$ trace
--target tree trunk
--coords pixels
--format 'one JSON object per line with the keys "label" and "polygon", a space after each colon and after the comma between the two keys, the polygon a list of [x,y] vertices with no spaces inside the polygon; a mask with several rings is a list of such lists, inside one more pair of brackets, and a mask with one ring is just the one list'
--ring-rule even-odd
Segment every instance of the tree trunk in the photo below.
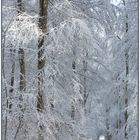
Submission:
{"label": "tree trunk", "polygon": [[26,87],[25,73],[25,68],[24,55],[24,50],[21,48],[19,48],[18,55],[19,53],[19,58],[20,72],[20,91],[25,91]]}
{"label": "tree trunk", "polygon": [[127,128],[128,118],[128,81],[127,77],[128,79],[129,69],[128,59],[129,57],[127,48],[125,54],[126,62],[125,60],[126,64],[126,75],[125,88],[125,139],[127,140],[128,138]]}
{"label": "tree trunk", "polygon": [[[24,54],[24,50],[21,48],[20,47],[18,52],[19,56],[19,60],[20,72],[20,91],[25,91],[26,86],[25,73],[25,69]],[[21,13],[25,12],[22,0],[17,0],[17,11],[18,15],[23,14]]]}
{"label": "tree trunk", "polygon": [[87,67],[87,62],[88,52],[85,50],[84,58],[83,63],[83,70],[84,74],[82,75],[84,75],[84,79],[83,83],[84,93],[83,97],[84,101],[84,107],[85,107],[87,100],[88,96],[87,91],[87,87],[86,89],[87,83],[86,85],[87,81],[86,77]]}
{"label": "tree trunk", "polygon": [[109,118],[108,119],[110,108],[107,104],[106,106],[106,127],[107,131],[106,136],[107,134],[107,140],[111,140],[112,139],[112,135],[110,133],[110,129]]}
{"label": "tree trunk", "polygon": [[71,117],[73,121],[75,117],[75,111],[74,102],[73,100],[71,107]]}
{"label": "tree trunk", "polygon": [[[1,69],[2,67],[2,72],[1,70],[3,78],[2,79],[3,83],[2,81],[2,88],[4,86],[5,88],[4,87],[5,91],[5,107],[6,105],[5,112],[5,127],[4,125],[5,129],[2,129],[3,139],[6,140],[7,140],[7,136],[8,122],[7,113],[8,115],[7,111],[8,105],[8,94],[7,85],[4,80],[6,79],[5,72],[4,67],[5,69],[5,61],[4,63],[5,59],[5,55],[4,57],[5,49],[5,38],[6,34],[4,32],[4,37],[2,43],[2,58],[1,56],[2,60],[2,64],[1,62],[2,66]],[[3,107],[2,105],[2,109],[3,111]],[[4,85],[3,84],[4,81]]]}
{"label": "tree trunk", "polygon": [[[45,61],[44,50],[44,35],[40,36],[40,37],[38,41],[38,66],[37,64],[38,72],[38,90],[37,105],[37,110],[40,112],[42,112],[44,108],[43,94],[44,90],[43,92],[44,84],[44,75],[45,77],[44,72]],[[39,19],[39,23],[38,25],[43,34],[47,31],[47,20],[48,4],[48,0],[40,0],[39,3],[39,14],[40,18]]]}
{"label": "tree trunk", "polygon": [[11,99],[12,101],[12,96],[14,89],[14,82],[15,78],[14,80],[15,68],[15,51],[17,50],[13,49],[13,47],[12,45],[10,50],[11,56],[11,61],[12,65],[11,76],[10,87],[11,85],[9,92],[9,94],[10,98],[9,96],[10,101],[8,103],[9,113],[11,113],[12,106],[12,102]]}
{"label": "tree trunk", "polygon": [[22,12],[26,12],[25,11],[22,0],[17,0],[17,10],[18,14],[21,14]]}
{"label": "tree trunk", "polygon": [[[19,121],[16,132],[15,137],[14,136],[15,140],[16,140],[19,132],[22,126],[23,122],[24,113],[25,109],[23,105],[22,106],[23,99],[22,92],[26,90],[26,75],[25,68],[24,53],[24,49],[21,47],[19,47],[18,53],[19,63],[20,79],[19,88],[21,92],[21,96],[20,94],[19,99],[21,103],[20,105],[19,105],[21,113],[19,116]],[[23,1],[21,0],[17,0],[17,11],[18,15],[22,14],[24,11],[25,13],[24,8]],[[19,22],[23,22],[21,20],[17,18],[18,23]],[[21,44],[22,46],[22,43]]]}
{"label": "tree trunk", "polygon": [[[116,119],[117,117],[115,128],[116,126],[116,134],[118,137],[119,140],[119,131],[121,128],[122,121],[121,112],[122,112],[121,109],[120,94],[120,86],[121,85],[117,86],[117,90],[115,94],[117,94],[117,103],[116,101],[118,109],[118,113]],[[119,71],[116,77],[116,82],[119,83],[120,81],[120,76]]]}
{"label": "tree trunk", "polygon": [[[44,80],[45,74],[44,70],[45,64],[44,47],[43,44],[44,46],[45,37],[44,35],[47,31],[47,21],[48,5],[48,0],[40,0],[39,3],[39,22],[38,24],[39,28],[42,32],[42,36],[39,37],[38,44],[38,61],[37,65],[38,73],[38,88],[37,105],[37,111],[39,112],[43,112],[44,108],[44,102],[43,98],[44,94]],[[38,134],[39,132],[38,137],[39,140],[44,140],[43,133],[43,127],[44,129],[43,125],[39,125]]]}
{"label": "tree trunk", "polygon": [[[75,48],[73,48],[73,52],[74,58],[72,64],[72,69],[75,76],[76,65],[75,58],[76,53],[75,55]],[[75,117],[75,110],[74,103],[74,99],[71,104],[71,117],[73,121]],[[73,84],[73,86],[74,86],[74,85]]]}
{"label": "tree trunk", "polygon": [[[129,68],[129,57],[128,48],[126,48],[125,51],[125,77],[126,75],[125,79],[126,77],[125,84],[125,89],[124,87],[125,93],[125,115],[124,113],[125,119],[125,139],[127,140],[128,138],[127,128],[128,118],[128,82]],[[129,26],[128,28],[128,15],[126,11],[126,16],[125,17],[126,21],[125,26],[125,33],[127,34]],[[123,3],[126,8],[126,5],[125,0],[123,0]]]}

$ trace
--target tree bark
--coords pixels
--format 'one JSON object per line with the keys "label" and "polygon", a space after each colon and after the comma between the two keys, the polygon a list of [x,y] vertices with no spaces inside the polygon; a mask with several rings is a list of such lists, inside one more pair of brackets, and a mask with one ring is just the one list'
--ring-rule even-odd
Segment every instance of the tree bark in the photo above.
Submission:
{"label": "tree bark", "polygon": [[[76,73],[76,51],[74,46],[73,45],[72,52],[73,50],[73,55],[72,68],[73,74],[73,78],[75,78],[75,73],[76,75],[75,71]],[[76,114],[75,109],[75,107],[74,103],[75,105],[74,98],[71,103],[71,117],[73,121],[75,118],[75,112]],[[73,82],[73,89],[75,85],[74,84]]]}
{"label": "tree bark", "polygon": [[[25,72],[25,67],[24,56],[24,52],[23,48],[19,48],[18,55],[19,53],[19,59],[20,73],[20,91],[25,91],[26,87]],[[23,14],[21,13],[25,12],[24,6],[22,0],[17,0],[17,11],[18,15]]]}
{"label": "tree bark", "polygon": [[[74,101],[72,101],[71,106],[71,117],[73,121],[75,117],[75,112]],[[75,60],[74,59],[72,63],[72,69],[75,76],[76,64]],[[75,58],[75,51],[73,53]],[[73,84],[73,86],[74,86],[74,85]]]}
{"label": "tree bark", "polygon": [[83,63],[83,69],[84,75],[83,73],[84,77],[84,82],[83,80],[84,84],[83,82],[84,92],[83,98],[84,100],[84,107],[85,107],[87,100],[88,96],[87,91],[86,85],[87,87],[87,77],[86,79],[87,65],[88,64],[87,61],[88,53],[86,49],[85,51]]}
{"label": "tree bark", "polygon": [[[44,47],[43,44],[44,46],[45,37],[44,35],[47,31],[47,21],[48,5],[48,0],[40,0],[39,3],[39,21],[38,26],[42,33],[43,34],[39,37],[38,42],[38,60],[37,64],[38,74],[38,88],[37,105],[37,111],[39,112],[43,112],[44,108],[44,102],[43,98],[44,94],[44,80],[45,74],[44,70],[45,64]],[[43,133],[43,127],[44,129],[43,125],[39,125],[38,134],[39,132],[38,137],[39,140],[44,140]]]}
{"label": "tree bark", "polygon": [[[44,48],[44,35],[40,36],[40,37],[38,41],[38,66],[37,64],[38,72],[38,89],[37,104],[37,111],[42,112],[44,108],[43,94],[44,90],[43,92],[44,86],[44,75],[45,77],[44,70],[45,63]],[[40,15],[39,21],[39,25],[38,23],[39,28],[42,32],[44,34],[47,30],[47,20],[48,4],[48,0],[40,0],[39,3],[39,17]]]}
{"label": "tree bark", "polygon": [[[19,88],[21,92],[21,93],[26,90],[26,73],[25,68],[24,53],[24,49],[21,47],[19,47],[18,54],[19,61],[19,65],[20,79]],[[24,113],[25,109],[23,105],[22,106],[23,98],[22,93],[19,97],[19,99],[21,103],[19,106],[20,108],[21,114],[19,116],[19,122],[16,132],[15,136],[15,140],[16,140],[19,132],[22,126],[23,122]],[[21,0],[17,0],[17,10],[18,16],[22,14],[24,11],[25,13],[23,1]],[[22,22],[18,17],[17,20],[18,22]]]}
{"label": "tree bark", "polygon": [[[128,82],[129,68],[129,55],[128,50],[130,49],[126,48],[125,51],[125,77],[126,75],[125,79],[126,77],[125,84],[125,89],[124,87],[125,93],[125,114],[124,112],[125,120],[125,139],[127,140],[128,138],[127,128],[128,118]],[[125,33],[127,34],[129,28],[128,23],[128,15],[126,11],[126,16],[125,17],[126,21],[125,26]],[[126,8],[126,5],[125,0],[123,0],[123,3]]]}
{"label": "tree bark", "polygon": [[22,12],[26,12],[25,11],[22,0],[17,0],[17,10],[18,14],[22,14]]}
{"label": "tree bark", "polygon": [[26,90],[26,86],[25,73],[25,68],[24,55],[24,50],[21,48],[19,48],[18,55],[19,53],[19,58],[20,72],[20,91],[25,91]]}
{"label": "tree bark", "polygon": [[126,75],[125,88],[125,139],[127,140],[128,138],[127,128],[128,118],[128,81],[127,77],[128,79],[129,69],[128,59],[129,57],[127,48],[125,54],[126,62],[125,60],[126,66]]}
{"label": "tree bark", "polygon": [[[4,88],[5,90],[5,107],[6,105],[5,112],[5,129],[1,129],[3,130],[1,131],[5,133],[2,133],[3,135],[4,140],[7,140],[7,136],[8,122],[8,117],[7,116],[8,112],[7,114],[8,102],[8,91],[7,86],[5,82],[3,81],[3,82],[1,83],[3,84],[3,83],[4,82],[4,84],[4,85],[3,85],[1,86],[4,87],[2,86],[6,87]],[[4,77],[1,79],[4,80],[6,79],[5,72],[5,68],[4,70],[5,66],[5,61],[4,63],[5,59],[5,55],[4,57],[5,49],[5,38],[6,34],[4,32],[4,36],[2,44],[2,58],[1,56],[2,60],[2,64],[1,62],[2,66],[1,69],[2,67],[2,76]]]}
{"label": "tree bark", "polygon": [[107,115],[106,120],[106,127],[107,131],[106,136],[107,134],[107,140],[111,140],[112,139],[112,135],[110,133],[110,127],[108,115],[110,111],[110,107],[106,104],[106,117]]}
{"label": "tree bark", "polygon": [[15,70],[15,51],[16,51],[13,47],[12,45],[10,50],[11,56],[11,61],[12,65],[11,76],[10,87],[11,85],[9,92],[10,99],[9,97],[10,101],[8,103],[9,113],[11,113],[12,105],[12,100],[11,102],[12,98],[12,95],[14,90],[14,86],[15,76],[14,78]]}

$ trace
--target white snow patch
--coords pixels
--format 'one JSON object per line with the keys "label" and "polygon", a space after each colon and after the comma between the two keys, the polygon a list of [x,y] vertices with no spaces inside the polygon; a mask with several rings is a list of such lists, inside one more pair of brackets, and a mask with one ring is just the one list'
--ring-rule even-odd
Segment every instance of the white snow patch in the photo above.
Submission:
{"label": "white snow patch", "polygon": [[99,140],[105,140],[105,136],[101,135],[99,138]]}
{"label": "white snow patch", "polygon": [[90,8],[90,11],[93,12],[93,8]]}

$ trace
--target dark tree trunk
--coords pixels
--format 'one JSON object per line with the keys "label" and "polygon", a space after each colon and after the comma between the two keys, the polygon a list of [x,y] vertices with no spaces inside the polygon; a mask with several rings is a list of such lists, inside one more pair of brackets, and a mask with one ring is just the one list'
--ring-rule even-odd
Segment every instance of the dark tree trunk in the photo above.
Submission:
{"label": "dark tree trunk", "polygon": [[25,11],[22,0],[17,0],[17,10],[18,14],[21,14],[22,12],[26,12]]}
{"label": "dark tree trunk", "polygon": [[[37,105],[37,111],[39,112],[43,112],[44,108],[44,99],[43,101],[44,93],[44,80],[45,74],[44,70],[45,64],[44,47],[45,36],[44,35],[47,31],[47,21],[48,5],[48,0],[40,0],[39,3],[39,22],[38,24],[39,28],[42,32],[42,36],[39,37],[38,42],[38,60],[37,64],[38,74],[38,88]],[[39,127],[38,134],[39,132],[38,139],[40,140],[44,140],[43,133],[43,127],[44,129],[43,125],[39,125]]]}
{"label": "dark tree trunk", "polygon": [[106,117],[107,115],[106,122],[106,127],[107,131],[106,136],[107,136],[107,140],[111,140],[112,139],[112,135],[110,133],[110,125],[108,115],[109,117],[110,108],[107,104],[106,106]]}
{"label": "dark tree trunk", "polygon": [[[126,75],[125,79],[126,77],[125,84],[125,89],[124,87],[125,93],[125,114],[124,112],[125,120],[125,139],[127,140],[128,138],[127,126],[128,124],[128,115],[129,117],[128,112],[128,78],[127,80],[129,73],[129,51],[128,53],[129,49],[130,48],[126,48],[125,51],[125,77]],[[126,11],[126,16],[125,17],[126,21],[125,26],[125,32],[127,35],[128,29],[129,31],[128,20],[128,15]],[[126,5],[125,0],[123,0],[123,3],[126,8]]]}
{"label": "dark tree trunk", "polygon": [[10,86],[11,86],[9,91],[10,101],[8,102],[9,112],[10,114],[12,107],[12,100],[11,102],[12,98],[12,95],[14,90],[14,86],[15,76],[14,78],[15,70],[15,51],[16,51],[13,47],[12,45],[10,51],[11,57],[11,61],[12,65],[11,76]]}
{"label": "dark tree trunk", "polygon": [[[19,84],[19,88],[21,92],[21,96],[20,94],[19,99],[21,103],[20,105],[19,105],[21,113],[19,116],[19,120],[17,121],[19,121],[16,132],[14,139],[15,137],[15,140],[17,140],[17,137],[20,130],[23,124],[23,120],[24,114],[25,109],[23,105],[21,105],[23,101],[23,97],[22,92],[26,90],[26,73],[25,68],[24,53],[24,49],[21,47],[20,46],[18,52],[19,64],[20,80]],[[17,10],[18,16],[22,14],[24,11],[25,13],[23,1],[21,0],[17,0]],[[22,20],[21,21],[18,17],[17,20],[19,23],[23,21]],[[22,46],[22,41],[21,44]]]}
{"label": "dark tree trunk", "polygon": [[[25,72],[25,67],[24,56],[24,52],[23,48],[20,47],[18,52],[19,56],[19,60],[20,72],[20,91],[25,91],[26,87]],[[17,11],[18,15],[23,14],[21,13],[25,12],[23,2],[22,0],[17,0]],[[18,18],[17,20],[19,20]],[[21,22],[20,20],[19,22]]]}
{"label": "dark tree trunk", "polygon": [[[44,70],[45,63],[44,48],[44,35],[40,36],[40,37],[38,41],[38,66],[37,64],[38,72],[38,90],[37,105],[37,110],[41,112],[43,111],[44,107],[43,95],[44,89],[43,91],[44,87],[44,75],[45,77]],[[41,33],[46,33],[47,29],[47,20],[48,4],[48,0],[40,0],[39,3],[39,16],[40,16],[38,25],[40,29],[43,32]]]}
{"label": "dark tree trunk", "polygon": [[[83,82],[84,92],[83,98],[84,100],[84,107],[85,107],[87,100],[88,96],[86,87],[87,85],[87,77],[86,79],[87,65],[88,64],[87,61],[88,53],[86,49],[85,51],[83,63],[83,67],[84,77],[84,82],[83,80],[84,84]],[[85,109],[85,111],[86,111],[86,110]]]}
{"label": "dark tree trunk", "polygon": [[21,47],[18,52],[19,53],[19,57],[20,71],[20,91],[25,91],[26,87],[25,73],[25,68],[24,55],[24,51]]}
{"label": "dark tree trunk", "polygon": [[127,128],[128,120],[128,81],[127,77],[128,79],[129,69],[128,59],[129,57],[127,48],[125,54],[126,62],[125,60],[126,64],[126,75],[125,88],[125,139],[127,140],[128,138]]}
{"label": "dark tree trunk", "polygon": [[[73,56],[74,58],[72,62],[72,70],[74,75],[72,76],[75,77],[76,67],[76,61],[75,56],[76,58],[76,52],[74,47],[73,50]],[[71,105],[71,117],[73,121],[75,117],[75,109],[74,104],[74,100],[72,100]],[[74,88],[74,83],[73,86]]]}

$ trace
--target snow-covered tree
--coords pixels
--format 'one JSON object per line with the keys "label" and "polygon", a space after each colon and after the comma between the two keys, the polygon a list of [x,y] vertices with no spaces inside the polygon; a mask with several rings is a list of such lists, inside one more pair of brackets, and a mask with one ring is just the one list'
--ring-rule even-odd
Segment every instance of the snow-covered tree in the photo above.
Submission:
{"label": "snow-covered tree", "polygon": [[37,140],[92,140],[104,138],[108,140],[136,140],[138,136],[138,128],[137,124],[138,118],[138,37],[138,24],[138,2],[134,0],[56,0],[49,1],[47,0],[17,0],[13,1],[7,0],[3,0],[2,7],[2,140],[22,140],[22,139]]}

